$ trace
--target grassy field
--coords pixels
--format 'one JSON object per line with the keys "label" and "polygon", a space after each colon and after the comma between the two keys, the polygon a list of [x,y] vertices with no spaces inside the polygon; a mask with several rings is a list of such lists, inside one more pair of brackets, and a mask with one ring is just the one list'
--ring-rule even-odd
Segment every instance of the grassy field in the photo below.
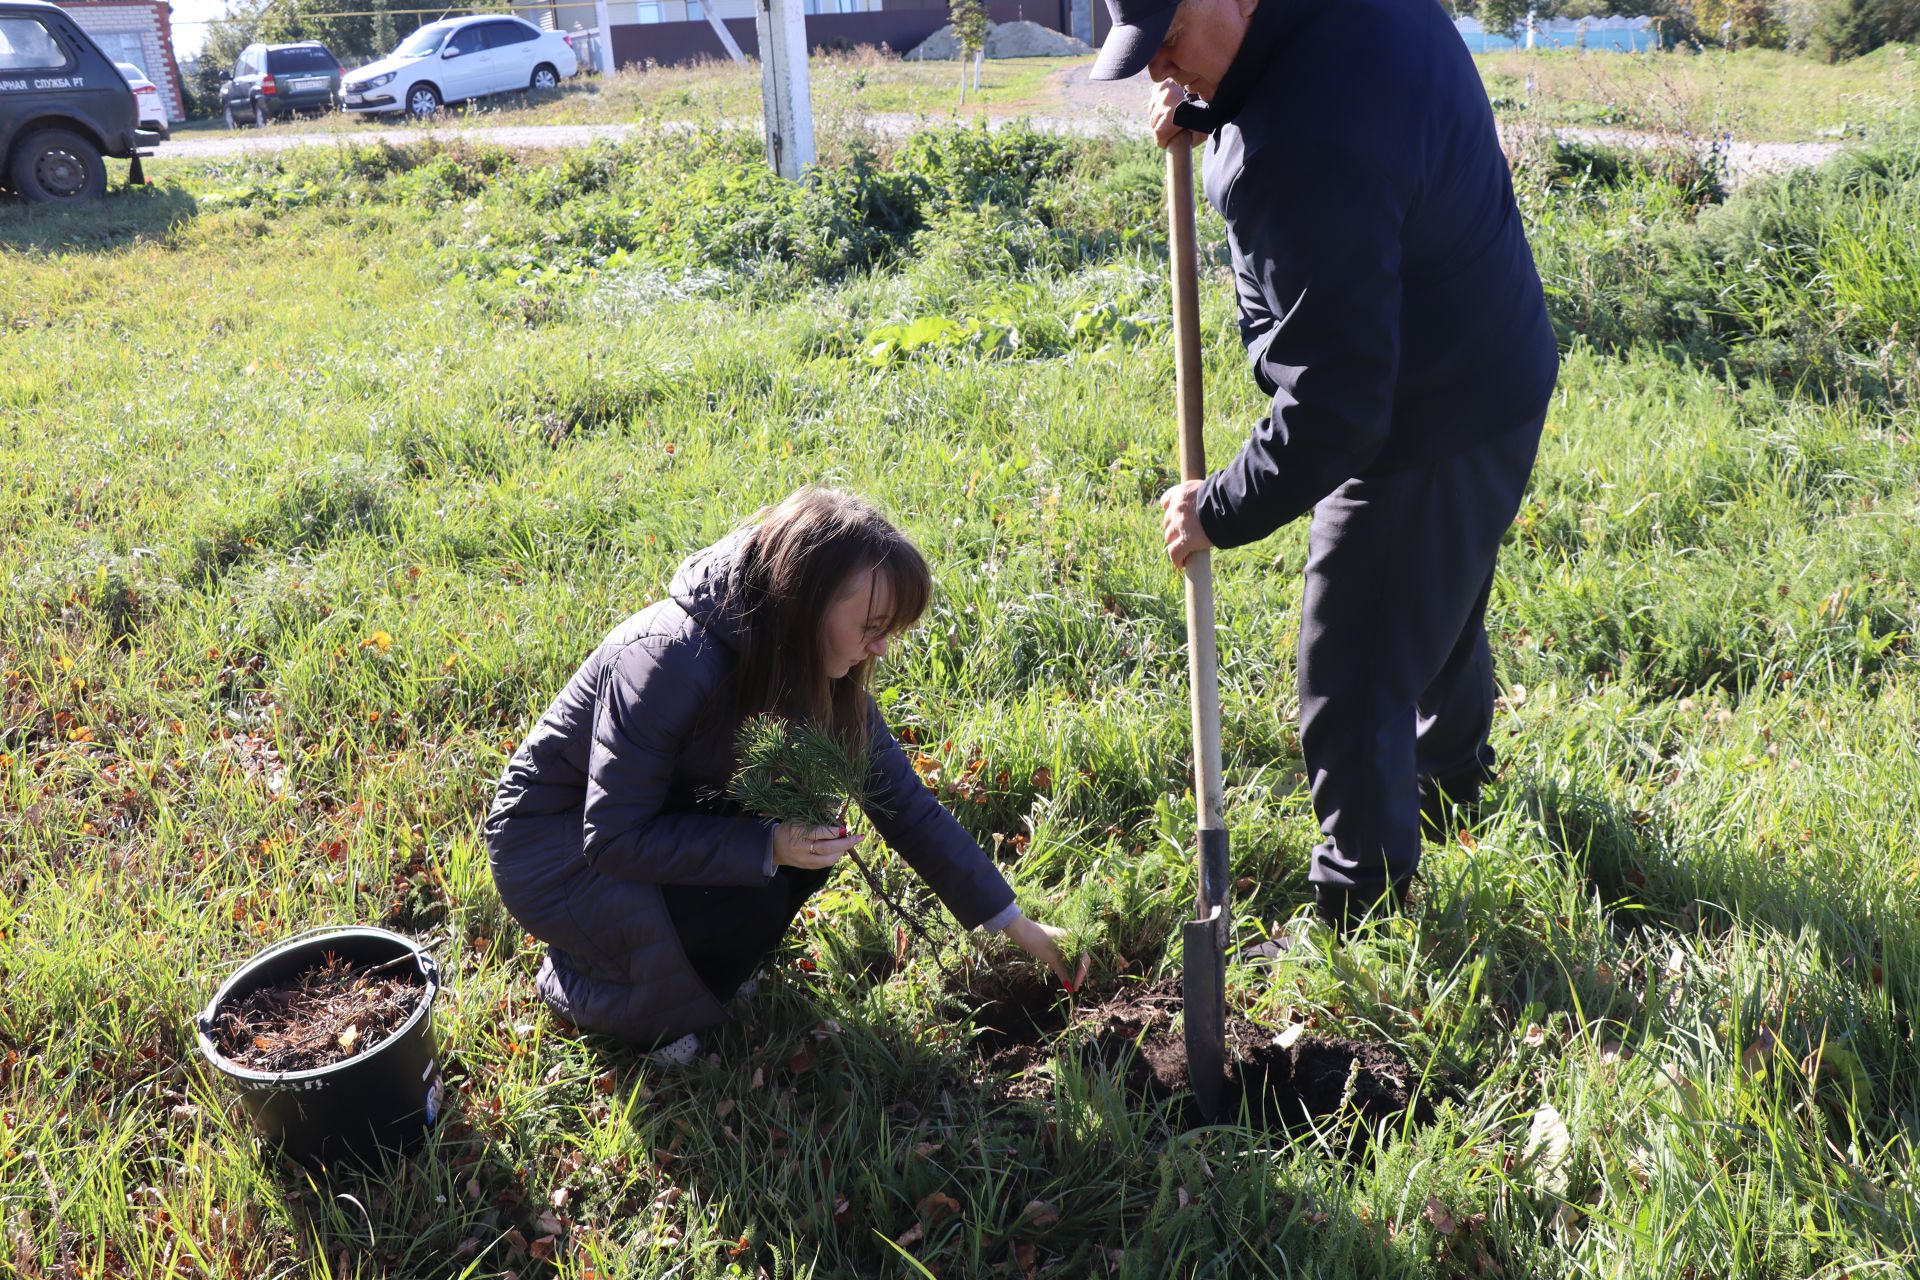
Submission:
{"label": "grassy field", "polygon": [[[1677,136],[1711,137],[1729,131],[1742,140],[1777,141],[1901,137],[1920,127],[1920,50],[1889,45],[1855,62],[1829,65],[1766,50],[1642,55],[1554,50],[1500,52],[1477,57],[1490,96],[1505,124],[1614,127]],[[1088,57],[1012,59],[985,63],[981,93],[959,104],[953,63],[910,63],[865,50],[818,56],[811,67],[815,107],[827,132],[848,120],[887,112],[944,117],[1085,116],[1090,108],[1063,89],[1063,73],[1088,64]],[[451,114],[464,123],[516,125],[620,123],[664,118],[757,121],[761,110],[759,66],[714,62],[694,67],[664,68],[577,79],[551,97],[504,96]],[[337,116],[285,126],[379,136],[380,122]],[[218,119],[181,126],[186,136],[226,131]],[[1123,114],[1130,117],[1136,104],[1128,99]]]}
{"label": "grassy field", "polygon": [[[1004,59],[983,64],[980,93],[973,92],[970,71],[965,104],[960,103],[958,69],[953,62],[909,62],[865,48],[851,52],[819,54],[809,62],[814,111],[828,130],[843,117],[895,113],[947,116],[1061,114],[1066,106],[1058,85],[1059,73],[1091,61],[1087,57]],[[691,66],[625,70],[605,76],[579,77],[549,96],[506,95],[450,113],[464,122],[520,125],[620,123],[649,119],[729,119],[757,123],[762,110],[760,66],[714,61]],[[377,133],[384,126],[378,121],[337,115],[286,127]],[[179,131],[190,135],[226,132],[223,121],[210,119],[183,125]]]}
{"label": "grassy field", "polygon": [[[1193,887],[1181,604],[1150,502],[1174,470],[1158,158],[1140,145],[949,129],[879,152],[846,142],[806,187],[767,178],[753,137],[718,131],[542,158],[478,148],[351,148],[156,172],[160,183],[71,216],[0,206],[0,1182],[0,1272],[27,1277],[1196,1276],[1819,1277],[1910,1274],[1919,1263],[1920,858],[1916,357],[1920,144],[1910,141],[1720,200],[1695,162],[1556,149],[1521,156],[1517,181],[1567,355],[1532,492],[1507,543],[1490,622],[1503,679],[1491,813],[1430,855],[1409,916],[1229,977],[1233,1009],[1268,1032],[1357,1039],[1398,1061],[1423,1104],[1388,1116],[1337,1104],[1292,1129],[1189,1128],[1178,1101],[1147,1092],[1097,1002],[1172,973]],[[1008,1019],[1031,963],[941,924],[943,959],[909,945],[850,878],[819,899],[748,1014],[683,1073],[556,1026],[531,988],[539,951],[501,911],[476,829],[507,751],[606,628],[657,596],[677,560],[797,483],[822,479],[872,495],[925,547],[940,583],[932,614],[883,669],[881,696],[936,786],[1045,918],[1071,925],[1096,965],[1091,995]],[[436,1013],[452,1102],[425,1151],[394,1172],[318,1181],[261,1160],[187,1028],[224,973],[271,940],[323,922],[378,922],[430,939],[450,983]],[[1230,818],[1242,938],[1253,942],[1301,912],[1314,829],[1291,723],[1301,529],[1218,559]],[[1224,458],[1260,409],[1235,332],[1218,222],[1202,223],[1211,455]]]}

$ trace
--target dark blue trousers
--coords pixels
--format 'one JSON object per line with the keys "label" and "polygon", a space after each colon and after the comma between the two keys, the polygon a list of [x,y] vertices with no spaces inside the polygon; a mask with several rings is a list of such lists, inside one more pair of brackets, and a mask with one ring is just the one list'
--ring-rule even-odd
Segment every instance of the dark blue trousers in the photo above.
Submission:
{"label": "dark blue trousers", "polygon": [[1495,762],[1488,740],[1492,720],[1493,672],[1484,619],[1499,546],[1524,494],[1542,430],[1538,422],[1467,452],[1415,468],[1351,479],[1314,507],[1297,659],[1301,741],[1315,812],[1325,839],[1314,851],[1309,879],[1321,892],[1346,890],[1369,898],[1414,874],[1421,855],[1420,791],[1437,783],[1457,799],[1472,799]]}

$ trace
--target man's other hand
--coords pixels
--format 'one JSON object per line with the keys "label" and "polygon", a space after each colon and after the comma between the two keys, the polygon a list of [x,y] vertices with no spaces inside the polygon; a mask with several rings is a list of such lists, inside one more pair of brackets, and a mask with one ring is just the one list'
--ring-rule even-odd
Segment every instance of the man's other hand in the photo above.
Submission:
{"label": "man's other hand", "polygon": [[1170,559],[1175,567],[1183,569],[1190,556],[1213,547],[1202,526],[1197,511],[1197,494],[1203,485],[1203,481],[1185,481],[1168,489],[1159,499],[1163,512],[1163,534]]}

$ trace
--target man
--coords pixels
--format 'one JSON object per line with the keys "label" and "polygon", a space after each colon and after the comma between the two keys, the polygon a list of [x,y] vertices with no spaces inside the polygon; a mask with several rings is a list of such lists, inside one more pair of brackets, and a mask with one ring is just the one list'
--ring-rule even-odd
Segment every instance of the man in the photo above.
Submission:
{"label": "man", "polygon": [[1420,861],[1422,814],[1445,823],[1448,803],[1472,804],[1491,773],[1492,664],[1483,623],[1498,547],[1529,477],[1559,360],[1487,99],[1466,49],[1436,0],[1107,0],[1114,21],[1092,78],[1125,79],[1145,69],[1158,83],[1149,118],[1163,147],[1187,128],[1208,135],[1202,173],[1207,197],[1227,223],[1244,339],[1255,379],[1273,403],[1232,462],[1203,481],[1178,484],[1161,498],[1166,546],[1176,566],[1199,549],[1249,544],[1312,511],[1297,663],[1302,748],[1323,837],[1309,871],[1321,917],[1343,930],[1384,899],[1398,904]]}

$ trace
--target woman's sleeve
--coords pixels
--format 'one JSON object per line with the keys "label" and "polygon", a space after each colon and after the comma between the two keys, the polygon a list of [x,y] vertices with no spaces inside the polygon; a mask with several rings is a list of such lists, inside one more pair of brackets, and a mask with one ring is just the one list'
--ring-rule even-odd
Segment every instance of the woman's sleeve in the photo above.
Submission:
{"label": "woman's sleeve", "polygon": [[769,831],[764,819],[663,811],[680,753],[704,717],[715,714],[711,675],[685,641],[648,638],[630,643],[610,660],[603,676],[593,722],[584,818],[585,859],[598,870],[627,881],[695,885],[757,885],[765,882]]}
{"label": "woman's sleeve", "polygon": [[1015,899],[1011,888],[987,855],[921,781],[875,707],[869,702],[869,733],[874,801],[864,812],[882,837],[933,890],[963,927],[971,928],[1007,917]]}

